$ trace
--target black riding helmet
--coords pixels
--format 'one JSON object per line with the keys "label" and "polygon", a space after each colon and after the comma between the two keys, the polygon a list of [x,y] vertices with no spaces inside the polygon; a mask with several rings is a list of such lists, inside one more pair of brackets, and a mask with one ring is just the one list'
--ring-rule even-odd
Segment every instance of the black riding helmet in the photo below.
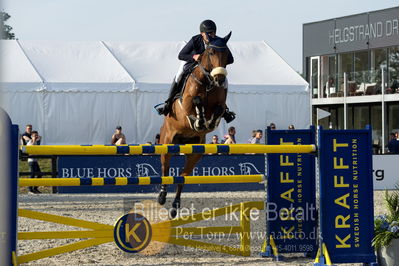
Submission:
{"label": "black riding helmet", "polygon": [[216,32],[217,27],[216,26],[215,22],[214,22],[211,20],[203,20],[205,21],[201,22],[200,27],[200,32],[204,32],[208,33],[212,32]]}

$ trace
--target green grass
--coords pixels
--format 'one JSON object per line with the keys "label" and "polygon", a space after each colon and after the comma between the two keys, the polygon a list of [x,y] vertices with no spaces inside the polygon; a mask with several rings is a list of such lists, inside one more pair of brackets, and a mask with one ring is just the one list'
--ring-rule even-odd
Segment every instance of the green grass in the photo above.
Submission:
{"label": "green grass", "polygon": [[[51,159],[38,159],[38,161],[40,168],[42,172],[50,172],[52,171],[51,164]],[[30,170],[27,160],[21,161],[23,160],[19,160],[19,171],[22,172],[29,172]],[[40,187],[39,190],[44,193],[52,193],[52,187]],[[28,187],[20,187],[18,192],[24,194],[28,193]],[[19,176],[22,178],[30,178],[30,176]],[[52,177],[49,175],[45,176],[42,177]]]}

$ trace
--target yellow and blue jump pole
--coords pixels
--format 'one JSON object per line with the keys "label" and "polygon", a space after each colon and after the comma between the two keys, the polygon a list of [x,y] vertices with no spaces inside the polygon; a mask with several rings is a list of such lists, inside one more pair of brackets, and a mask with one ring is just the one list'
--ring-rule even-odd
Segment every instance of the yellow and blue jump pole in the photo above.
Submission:
{"label": "yellow and blue jump pole", "polygon": [[230,145],[224,144],[190,144],[180,145],[172,144],[150,145],[145,144],[143,145],[68,145],[42,145],[22,146],[22,152],[32,155],[105,155],[128,154],[132,155],[153,154],[233,154],[254,153],[258,154],[271,153],[311,153],[316,152],[316,145],[265,145],[243,144],[234,144]]}
{"label": "yellow and blue jump pole", "polygon": [[238,183],[258,183],[264,181],[264,175],[258,174],[254,175],[242,175],[220,176],[166,176],[144,177],[136,177],[96,178],[41,178],[37,179],[25,178],[19,178],[19,187],[32,186],[113,186],[143,185],[164,184],[215,184]]}

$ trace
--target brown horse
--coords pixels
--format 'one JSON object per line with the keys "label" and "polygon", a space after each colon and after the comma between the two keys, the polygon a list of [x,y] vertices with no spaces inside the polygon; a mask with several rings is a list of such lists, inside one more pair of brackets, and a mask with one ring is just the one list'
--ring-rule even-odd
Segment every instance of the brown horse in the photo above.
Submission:
{"label": "brown horse", "polygon": [[[229,50],[227,48],[227,43],[231,35],[231,31],[226,37],[209,38],[209,43],[199,59],[197,65],[188,77],[183,90],[182,99],[175,100],[172,106],[172,111],[164,118],[164,122],[160,132],[160,144],[204,144],[206,139],[206,134],[213,131],[218,125],[226,109],[227,85],[226,77],[227,73],[226,68]],[[190,174],[195,166],[202,156],[201,154],[187,154],[185,165],[181,176],[186,176]],[[180,206],[180,198],[183,187],[183,184],[178,184],[170,215],[174,218]],[[168,176],[172,154],[161,155],[162,171],[163,176]],[[161,205],[165,204],[167,192],[167,185],[162,185],[158,200]]]}

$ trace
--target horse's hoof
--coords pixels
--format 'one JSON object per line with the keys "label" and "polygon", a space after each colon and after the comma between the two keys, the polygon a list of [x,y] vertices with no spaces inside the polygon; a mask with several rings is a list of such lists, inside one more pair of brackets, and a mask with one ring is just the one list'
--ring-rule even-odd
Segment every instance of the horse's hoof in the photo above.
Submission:
{"label": "horse's hoof", "polygon": [[177,215],[178,209],[179,209],[181,204],[180,200],[174,200],[172,204],[172,208],[170,212],[170,214],[171,218],[175,218]]}
{"label": "horse's hoof", "polygon": [[163,191],[163,190],[159,193],[158,198],[158,202],[160,205],[164,205],[166,201],[167,191]]}
{"label": "horse's hoof", "polygon": [[170,210],[170,216],[172,219],[176,218],[177,214],[177,213],[179,209],[173,208]]}
{"label": "horse's hoof", "polygon": [[177,215],[177,209],[173,208],[172,210],[171,208],[170,215],[172,219],[176,217]]}

